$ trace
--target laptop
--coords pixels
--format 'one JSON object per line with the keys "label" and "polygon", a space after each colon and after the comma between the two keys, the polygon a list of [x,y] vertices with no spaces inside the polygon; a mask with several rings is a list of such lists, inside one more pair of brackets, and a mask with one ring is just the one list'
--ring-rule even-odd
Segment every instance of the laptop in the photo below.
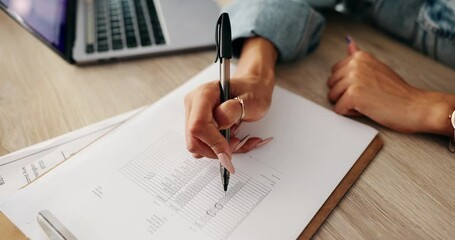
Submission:
{"label": "laptop", "polygon": [[17,21],[60,55],[68,62],[80,64],[157,54],[161,54],[178,51],[199,49],[214,46],[215,25],[220,12],[218,4],[213,0],[0,0],[0,7]]}

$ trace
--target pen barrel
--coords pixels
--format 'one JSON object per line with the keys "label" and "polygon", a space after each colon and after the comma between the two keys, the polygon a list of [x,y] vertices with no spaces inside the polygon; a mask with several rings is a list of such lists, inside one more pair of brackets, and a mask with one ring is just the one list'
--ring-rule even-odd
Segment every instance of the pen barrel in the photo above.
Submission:
{"label": "pen barrel", "polygon": [[223,59],[225,58],[221,59],[220,70],[220,78],[221,92],[221,96],[220,98],[222,103],[230,99],[230,86],[229,82],[230,78],[230,59]]}
{"label": "pen barrel", "polygon": [[[229,82],[230,76],[230,59],[221,59],[220,70],[220,97],[221,103],[222,103],[230,99],[230,86]],[[226,139],[229,144],[230,140],[230,129],[220,130],[221,133]]]}

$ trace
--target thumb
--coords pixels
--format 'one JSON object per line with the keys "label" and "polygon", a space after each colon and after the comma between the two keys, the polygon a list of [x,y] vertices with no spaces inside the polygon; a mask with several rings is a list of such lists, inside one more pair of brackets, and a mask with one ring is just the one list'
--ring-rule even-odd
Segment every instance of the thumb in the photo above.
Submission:
{"label": "thumb", "polygon": [[359,51],[359,49],[356,43],[353,38],[349,35],[348,36],[347,34],[346,39],[348,45],[347,46],[348,54],[351,55],[358,51]]}
{"label": "thumb", "polygon": [[242,110],[241,106],[238,101],[239,100],[233,99],[231,99],[223,103],[214,109],[213,114],[214,119],[218,125],[219,130],[220,129],[227,129],[231,128],[234,124],[238,123],[240,119],[242,114]]}

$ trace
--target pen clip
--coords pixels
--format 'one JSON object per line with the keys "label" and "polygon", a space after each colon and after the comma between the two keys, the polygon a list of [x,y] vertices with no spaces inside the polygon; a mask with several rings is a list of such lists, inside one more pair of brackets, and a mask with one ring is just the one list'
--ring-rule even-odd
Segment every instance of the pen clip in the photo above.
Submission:
{"label": "pen clip", "polygon": [[223,60],[223,58],[231,59],[232,57],[232,48],[231,27],[228,13],[222,13],[218,19],[216,25],[215,38],[217,55],[216,56],[215,63],[219,58],[221,64]]}
{"label": "pen clip", "polygon": [[222,59],[220,57],[220,43],[219,41],[221,33],[221,24],[222,14],[218,19],[216,23],[215,37],[216,49],[216,55],[215,64],[219,58],[221,63],[222,61]]}

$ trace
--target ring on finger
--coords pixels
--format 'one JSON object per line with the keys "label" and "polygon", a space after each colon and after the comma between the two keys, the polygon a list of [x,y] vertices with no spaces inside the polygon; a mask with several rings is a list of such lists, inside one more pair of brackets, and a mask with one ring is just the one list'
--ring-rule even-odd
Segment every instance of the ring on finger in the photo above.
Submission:
{"label": "ring on finger", "polygon": [[245,108],[243,99],[239,96],[238,96],[233,99],[236,99],[238,101],[241,107],[241,113],[240,117],[238,121],[239,122],[243,121],[245,116]]}

